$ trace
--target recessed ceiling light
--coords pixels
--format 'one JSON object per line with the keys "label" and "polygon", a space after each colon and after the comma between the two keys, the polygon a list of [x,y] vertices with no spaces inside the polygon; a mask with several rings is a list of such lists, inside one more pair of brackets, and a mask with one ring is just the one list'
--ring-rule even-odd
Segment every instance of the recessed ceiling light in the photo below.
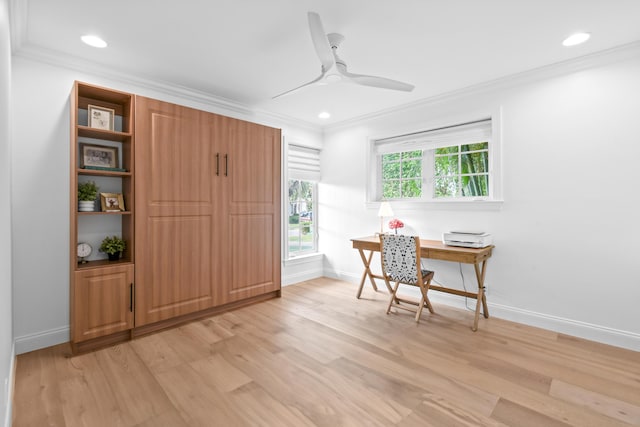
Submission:
{"label": "recessed ceiling light", "polygon": [[590,38],[590,34],[589,33],[579,32],[581,33],[577,33],[573,34],[565,39],[562,44],[565,46],[574,46],[585,42]]}
{"label": "recessed ceiling light", "polygon": [[318,117],[321,119],[327,119],[331,117],[330,113],[329,113],[325,111],[320,113],[319,112]]}
{"label": "recessed ceiling light", "polygon": [[101,38],[97,36],[93,35],[83,35],[82,37],[81,35],[81,40],[86,44],[93,47],[99,48],[103,48],[107,47],[107,43]]}

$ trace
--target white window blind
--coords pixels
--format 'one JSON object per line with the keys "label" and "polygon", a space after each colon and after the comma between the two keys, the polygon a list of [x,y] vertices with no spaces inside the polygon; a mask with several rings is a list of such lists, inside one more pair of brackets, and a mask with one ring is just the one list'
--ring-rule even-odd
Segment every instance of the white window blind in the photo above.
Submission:
{"label": "white window blind", "polygon": [[316,182],[320,181],[320,150],[312,148],[289,144],[288,149],[287,168],[288,166],[288,179],[293,180],[299,180],[312,181]]}
{"label": "white window blind", "polygon": [[432,149],[444,147],[454,144],[463,144],[490,141],[492,125],[491,118],[477,121],[418,132],[387,138],[381,139],[374,141],[374,146],[375,154],[384,154],[417,150]]}

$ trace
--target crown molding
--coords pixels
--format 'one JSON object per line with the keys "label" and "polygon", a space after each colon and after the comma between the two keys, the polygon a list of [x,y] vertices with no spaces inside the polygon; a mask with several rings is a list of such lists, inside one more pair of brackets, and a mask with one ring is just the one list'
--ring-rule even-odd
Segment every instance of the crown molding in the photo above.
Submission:
{"label": "crown molding", "polygon": [[27,39],[27,26],[28,0],[10,0],[10,29],[11,43],[13,56],[75,71],[86,73],[124,84],[156,91],[168,95],[210,106],[215,110],[229,111],[244,118],[251,119],[269,125],[280,127],[284,125],[321,133],[322,127],[312,123],[264,110],[253,108],[247,105],[203,91],[159,80],[117,71],[79,57],[61,53],[53,50],[37,47],[30,44]]}
{"label": "crown molding", "polygon": [[551,78],[569,74],[591,68],[640,57],[640,40],[631,43],[564,61],[509,75],[452,91],[440,94],[413,102],[393,107],[339,122],[327,125],[323,128],[325,132],[329,132],[352,127],[393,114],[411,111],[420,108],[431,106],[444,102],[450,102],[460,98],[510,88]]}
{"label": "crown molding", "polygon": [[47,64],[57,67],[82,72],[128,85],[139,87],[210,106],[215,110],[229,111],[243,118],[258,121],[264,124],[269,124],[279,126],[286,125],[305,129],[316,132],[322,132],[322,128],[311,123],[295,119],[290,117],[252,108],[246,105],[202,91],[163,81],[134,75],[113,70],[98,64],[81,58],[42,48],[24,45],[12,54],[16,57]]}
{"label": "crown molding", "polygon": [[513,87],[620,61],[640,57],[640,41],[638,41],[553,64],[502,77],[441,94],[331,124],[320,125],[291,117],[259,109],[202,91],[166,82],[111,70],[85,59],[30,45],[27,39],[27,16],[29,0],[9,0],[10,28],[12,51],[14,56],[46,63],[55,66],[83,72],[123,83],[145,88],[173,96],[211,106],[215,109],[223,109],[266,124],[285,125],[322,133],[330,132],[362,124],[386,116],[451,101],[460,98]]}

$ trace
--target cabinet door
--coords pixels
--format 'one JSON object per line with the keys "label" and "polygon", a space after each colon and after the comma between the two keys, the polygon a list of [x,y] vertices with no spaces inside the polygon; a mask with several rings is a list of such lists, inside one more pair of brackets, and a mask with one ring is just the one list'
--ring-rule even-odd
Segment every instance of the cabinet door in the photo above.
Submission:
{"label": "cabinet door", "polygon": [[73,318],[71,323],[73,327],[72,338],[75,343],[133,328],[133,277],[134,265],[129,265],[116,266],[76,271],[73,292]]}
{"label": "cabinet door", "polygon": [[214,264],[215,212],[217,203],[214,199],[213,178],[220,167],[220,161],[216,162],[215,145],[203,112],[196,110],[141,97],[136,97],[136,143],[135,147],[136,169],[135,191],[136,195],[135,226],[136,246],[136,327],[208,308],[213,305],[217,271]]}
{"label": "cabinet door", "polygon": [[240,120],[230,120],[231,135],[227,148],[228,158],[224,168],[228,175],[226,194],[226,206],[224,217],[225,242],[227,246],[227,260],[219,291],[220,304],[240,300],[280,289],[281,259],[280,217],[281,193],[280,171],[281,157],[281,145],[280,130]]}

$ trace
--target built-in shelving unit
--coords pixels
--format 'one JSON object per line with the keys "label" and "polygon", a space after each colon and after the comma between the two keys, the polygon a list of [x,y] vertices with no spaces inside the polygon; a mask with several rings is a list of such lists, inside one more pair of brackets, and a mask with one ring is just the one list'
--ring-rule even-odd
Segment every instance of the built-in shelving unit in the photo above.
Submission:
{"label": "built-in shelving unit", "polygon": [[[134,95],[75,81],[71,97],[70,247],[71,307],[71,340],[73,344],[133,328],[133,320],[134,230],[134,99]],[[125,211],[111,212],[102,212],[99,194],[93,212],[80,212],[78,208],[78,183],[93,181],[99,186],[99,193],[121,194],[124,202]],[[90,169],[82,167],[82,146],[94,146],[114,151],[117,157],[115,167],[124,170]],[[100,244],[105,237],[115,235],[123,238],[127,246],[118,261],[107,261],[107,255],[99,252]],[[90,109],[106,111],[106,128],[92,127],[89,118]],[[88,243],[92,248],[92,254],[84,259],[79,259],[76,252],[78,243]]]}

